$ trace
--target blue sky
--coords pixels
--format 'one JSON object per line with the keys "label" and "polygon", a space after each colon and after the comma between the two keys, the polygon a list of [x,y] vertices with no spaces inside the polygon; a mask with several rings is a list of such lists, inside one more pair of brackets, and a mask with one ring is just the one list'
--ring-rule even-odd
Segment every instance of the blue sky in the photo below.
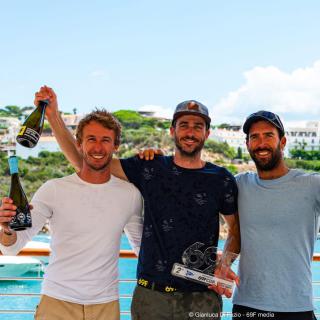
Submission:
{"label": "blue sky", "polygon": [[263,1],[218,1],[214,0],[184,1],[119,0],[115,1],[34,1],[0,1],[0,107],[11,104],[23,106],[32,104],[34,93],[43,83],[53,87],[58,94],[60,109],[71,112],[74,107],[81,113],[88,112],[96,106],[103,106],[110,110],[127,109],[152,109],[170,117],[176,104],[187,99],[196,99],[207,105],[215,123],[226,121],[242,121],[246,115],[264,107],[279,113],[286,121],[320,120],[320,1],[275,0]]}

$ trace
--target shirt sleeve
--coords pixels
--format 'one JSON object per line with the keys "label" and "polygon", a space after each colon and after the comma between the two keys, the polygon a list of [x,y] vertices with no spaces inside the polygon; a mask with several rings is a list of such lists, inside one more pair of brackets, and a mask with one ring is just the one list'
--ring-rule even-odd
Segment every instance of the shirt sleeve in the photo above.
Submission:
{"label": "shirt sleeve", "polygon": [[126,175],[129,181],[132,183],[141,191],[142,174],[143,170],[143,164],[145,160],[141,160],[138,156],[128,158],[124,159],[120,159],[120,161],[122,168]]}
{"label": "shirt sleeve", "polygon": [[236,181],[232,174],[227,171],[226,170],[227,174],[224,176],[223,180],[222,197],[221,214],[225,215],[229,215],[234,214],[238,211],[237,201],[238,195],[238,190],[237,186]]}
{"label": "shirt sleeve", "polygon": [[35,194],[31,201],[33,208],[31,211],[32,227],[22,231],[17,231],[17,241],[13,245],[9,246],[5,246],[0,244],[0,248],[1,252],[5,255],[16,255],[26,244],[29,241],[40,231],[46,222],[52,215],[52,208],[51,204],[55,196],[54,195],[55,192],[53,184],[48,182],[41,186]]}
{"label": "shirt sleeve", "polygon": [[320,214],[320,174],[316,173],[314,173],[310,175],[311,179],[311,183],[313,191],[315,196],[316,206],[318,208],[317,213],[318,211],[318,217]]}
{"label": "shirt sleeve", "polygon": [[132,248],[137,256],[139,255],[141,241],[143,226],[143,218],[142,214],[143,202],[142,197],[139,191],[135,188],[134,188],[132,204],[132,215],[129,220],[124,229],[126,235]]}

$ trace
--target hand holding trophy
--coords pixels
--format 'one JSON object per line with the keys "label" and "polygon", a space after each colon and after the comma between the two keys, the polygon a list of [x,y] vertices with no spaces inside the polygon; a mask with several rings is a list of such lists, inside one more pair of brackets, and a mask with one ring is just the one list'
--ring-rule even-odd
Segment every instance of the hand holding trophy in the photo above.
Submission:
{"label": "hand holding trophy", "polygon": [[236,273],[232,269],[232,265],[236,266],[238,262],[238,254],[226,251],[224,251],[218,254],[218,258],[214,272],[214,276],[218,282],[210,285],[209,284],[209,288],[215,291],[220,295],[224,295],[229,299],[232,295],[235,283],[238,287],[240,280]]}
{"label": "hand holding trophy", "polygon": [[[231,298],[234,287],[234,283],[239,284],[239,278],[231,268],[232,264],[237,261],[238,254],[226,251],[222,252],[216,247],[209,247],[203,252],[199,249],[205,245],[201,242],[197,242],[185,250],[182,256],[182,260],[183,264],[177,263],[174,264],[171,272],[172,275],[203,284],[214,290],[221,295]],[[199,269],[205,265],[205,269]]]}

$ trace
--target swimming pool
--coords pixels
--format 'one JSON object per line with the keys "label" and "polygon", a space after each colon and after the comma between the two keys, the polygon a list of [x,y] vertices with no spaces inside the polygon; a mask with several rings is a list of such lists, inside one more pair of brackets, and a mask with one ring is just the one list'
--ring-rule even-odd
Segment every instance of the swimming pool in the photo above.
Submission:
{"label": "swimming pool", "polygon": [[[41,281],[29,281],[0,281],[0,293],[20,293],[24,294],[29,293],[40,293]],[[40,297],[5,297],[0,297],[0,310],[26,310],[35,309]],[[120,279],[135,279],[136,275],[136,271],[137,259],[120,258],[119,265]],[[0,320],[33,320],[33,315],[31,314],[0,314]],[[121,282],[119,286],[120,296],[131,295],[135,286],[135,283]],[[312,270],[313,272],[313,281],[320,281],[320,262],[314,262]],[[124,297],[120,299],[121,311],[129,311],[130,309],[131,299]],[[232,308],[231,299],[224,299],[224,312],[230,313]],[[127,238],[123,235],[120,248],[126,250],[130,248]],[[43,236],[37,236],[34,240],[38,241],[49,242],[49,237],[45,235]],[[314,296],[320,296],[320,284],[314,284]],[[37,271],[33,271],[25,274],[24,277],[35,277],[38,275]],[[320,309],[320,300],[315,299],[315,305],[318,311]],[[129,320],[131,316],[127,315],[121,315],[121,320]],[[318,239],[315,251],[320,252],[320,242]],[[227,314],[222,317],[222,320],[230,320],[231,316]],[[218,247],[223,247],[223,242],[221,242]],[[16,276],[13,273],[12,276]]]}

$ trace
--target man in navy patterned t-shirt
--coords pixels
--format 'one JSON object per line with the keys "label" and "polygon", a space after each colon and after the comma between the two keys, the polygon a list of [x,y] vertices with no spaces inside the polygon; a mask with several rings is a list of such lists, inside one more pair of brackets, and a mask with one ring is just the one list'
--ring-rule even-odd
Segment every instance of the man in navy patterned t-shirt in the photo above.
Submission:
{"label": "man in navy patterned t-shirt", "polygon": [[236,214],[237,210],[237,188],[234,178],[226,169],[201,160],[201,151],[205,141],[209,135],[210,121],[207,108],[202,104],[196,101],[186,101],[179,104],[175,111],[170,131],[175,143],[175,153],[173,157],[158,156],[152,161],[141,160],[138,156],[114,162],[114,173],[125,178],[136,185],[144,197],[144,227],[137,271],[138,283],[133,296],[132,311],[133,319],[171,319],[172,315],[176,319],[191,319],[200,316],[204,319],[219,319],[222,310],[221,297],[213,291],[209,291],[206,286],[175,277],[171,275],[171,270],[174,263],[187,263],[197,269],[206,269],[211,263],[202,258],[213,248],[217,246],[219,234],[219,213],[223,214],[229,228],[229,237],[227,243],[228,251],[239,252],[239,234]]}

